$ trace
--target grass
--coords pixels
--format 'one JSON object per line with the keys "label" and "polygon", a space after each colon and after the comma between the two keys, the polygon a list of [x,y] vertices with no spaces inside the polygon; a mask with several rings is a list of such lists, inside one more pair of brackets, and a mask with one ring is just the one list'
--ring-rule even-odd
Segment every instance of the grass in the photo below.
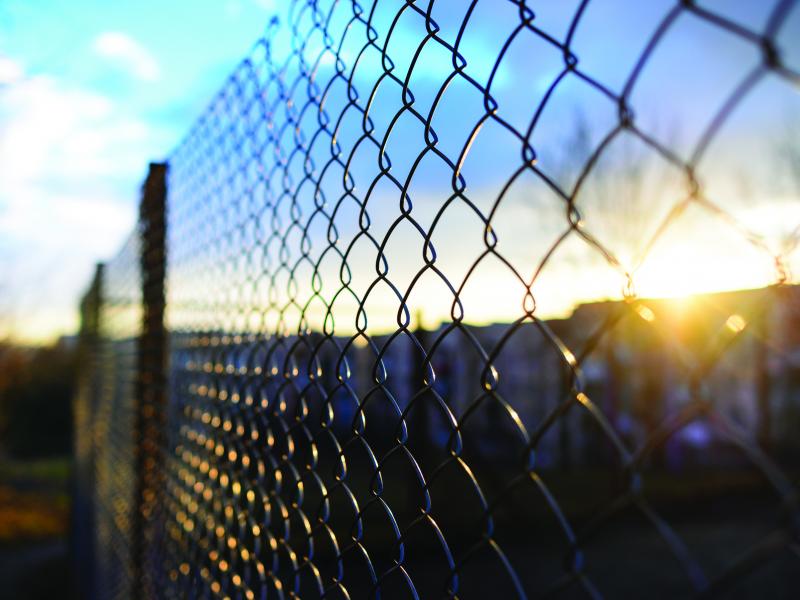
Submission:
{"label": "grass", "polygon": [[70,500],[67,492],[71,466],[71,459],[63,457],[27,461],[17,460],[5,460],[0,463],[0,544],[7,545],[21,544],[53,538],[60,538],[66,535],[69,522]]}
{"label": "grass", "polygon": [[56,457],[28,460],[19,460],[7,459],[0,461],[0,483],[5,483],[11,481],[21,481],[31,484],[37,484],[45,486],[66,486],[70,475],[72,459],[68,457]]}
{"label": "grass", "polygon": [[65,493],[44,495],[37,492],[20,492],[8,486],[0,486],[0,544],[13,544],[39,540],[48,538],[65,536],[67,531],[69,512],[69,499]]}

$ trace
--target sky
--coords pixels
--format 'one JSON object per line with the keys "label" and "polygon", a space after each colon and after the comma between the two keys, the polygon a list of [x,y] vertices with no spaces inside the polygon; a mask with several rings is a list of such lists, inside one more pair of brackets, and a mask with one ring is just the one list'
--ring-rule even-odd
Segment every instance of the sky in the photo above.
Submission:
{"label": "sky", "polygon": [[140,186],[150,160],[163,160],[175,147],[229,73],[262,32],[272,12],[270,0],[193,0],[122,2],[55,0],[3,0],[0,4],[0,338],[11,333],[24,340],[37,340],[77,329],[76,305],[93,274],[94,264],[113,255],[134,225]]}
{"label": "sky", "polygon": [[[185,1],[128,3],[4,0],[0,5],[0,335],[39,342],[77,329],[77,304],[91,277],[95,262],[113,257],[133,227],[141,182],[149,161],[169,158],[228,75],[262,33],[275,8],[268,0]],[[800,223],[798,184],[784,166],[787,142],[796,150],[800,119],[797,88],[769,76],[753,90],[716,137],[698,173],[713,202],[778,246]],[[654,53],[631,98],[639,126],[686,158],[710,119],[745,72],[761,59],[758,49],[695,18],[682,16]],[[733,228],[702,212],[687,211],[654,248],[638,273],[639,293],[658,296],[766,285],[775,279],[768,255],[754,251]],[[649,168],[645,194],[621,202],[634,218],[618,219],[609,200],[625,195],[618,176],[639,150],[622,141],[606,152],[608,164],[588,181],[580,206],[589,230],[623,259],[644,242],[681,195],[663,164]],[[665,1],[592,0],[572,44],[584,70],[612,90],[620,90],[655,26],[673,3]],[[533,135],[540,166],[568,187],[577,167],[618,118],[615,105],[573,77],[558,87]],[[529,34],[512,43],[491,86],[503,117],[522,130],[563,64],[561,54]],[[563,206],[546,198],[531,180],[514,186],[493,223],[508,259],[529,274],[563,224]],[[577,302],[618,295],[625,281],[569,242],[538,281],[544,314],[561,314]],[[496,56],[519,17],[513,4],[481,1],[462,46],[471,76],[486,82]],[[486,126],[474,142],[463,170],[475,197],[489,203],[506,180],[515,149],[497,128]],[[483,109],[475,94],[458,96],[455,84],[433,121],[444,132],[440,148],[455,158]],[[473,320],[489,322],[519,313],[519,286],[500,268],[485,269],[481,287],[499,298],[472,297]],[[438,240],[443,270],[462,272],[475,257],[459,250],[468,231],[480,252],[482,232],[468,216],[453,216]],[[430,103],[443,78],[449,73],[449,58],[430,45],[410,81],[420,104]],[[774,2],[715,1],[701,3],[752,29],[761,29]],[[536,4],[538,26],[558,39],[564,39],[577,1]],[[432,214],[443,193],[441,174],[433,167],[414,176],[418,215]],[[397,171],[407,170],[421,143],[419,132],[409,125],[391,136],[392,159]],[[800,11],[795,7],[779,35],[779,48],[790,67],[800,67]],[[397,58],[420,43],[420,24],[403,17],[388,48]],[[453,0],[437,0],[443,35],[452,34],[465,5]],[[398,108],[398,94],[381,98],[372,114],[379,128]],[[419,264],[405,257],[402,235],[398,232],[394,271],[411,277]],[[359,89],[369,89],[378,71],[362,67],[355,77]],[[393,13],[393,3],[381,3],[387,14],[376,16],[376,28],[385,33]],[[587,122],[587,148],[576,148],[576,123]],[[332,65],[321,65],[321,81]],[[421,284],[419,294],[436,297]]]}

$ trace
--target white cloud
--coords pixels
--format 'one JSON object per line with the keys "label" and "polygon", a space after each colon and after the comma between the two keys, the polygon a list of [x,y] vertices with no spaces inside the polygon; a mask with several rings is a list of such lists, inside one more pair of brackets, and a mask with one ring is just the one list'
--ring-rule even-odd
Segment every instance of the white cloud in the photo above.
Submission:
{"label": "white cloud", "polygon": [[24,73],[21,65],[17,62],[5,56],[0,56],[0,85],[8,85],[16,82],[22,78]]}
{"label": "white cloud", "polygon": [[94,262],[112,256],[134,223],[139,180],[144,174],[151,151],[162,143],[160,132],[127,115],[109,97],[86,90],[69,86],[54,78],[45,76],[28,76],[0,90],[0,274],[0,337],[9,329],[8,320],[10,315],[15,335],[24,339],[36,339],[74,328],[77,302],[88,283]]}
{"label": "white cloud", "polygon": [[100,56],[115,62],[130,72],[139,79],[145,81],[155,81],[159,79],[161,73],[158,63],[151,53],[134,39],[124,33],[109,31],[98,35],[93,42],[94,51]]}
{"label": "white cloud", "polygon": [[106,96],[80,89],[66,87],[48,76],[34,76],[9,87],[0,98],[0,122],[0,179],[6,196],[12,190],[48,179],[63,178],[75,181],[95,181],[100,177],[142,168],[140,152],[148,134],[147,126],[140,121],[125,116],[115,109],[113,102]]}

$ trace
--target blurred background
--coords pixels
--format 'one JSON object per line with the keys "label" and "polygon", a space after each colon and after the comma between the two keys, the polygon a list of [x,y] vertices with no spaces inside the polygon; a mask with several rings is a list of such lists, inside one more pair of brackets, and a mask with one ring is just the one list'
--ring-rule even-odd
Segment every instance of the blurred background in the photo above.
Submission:
{"label": "blurred background", "polygon": [[71,588],[67,536],[69,527],[72,438],[71,404],[76,370],[76,344],[80,298],[93,274],[95,263],[112,255],[135,224],[138,207],[138,190],[149,160],[163,157],[174,148],[244,53],[262,33],[273,11],[270,0],[252,0],[113,3],[94,1],[45,0],[41,2],[9,0],[0,4],[0,369],[0,598],[68,598]]}

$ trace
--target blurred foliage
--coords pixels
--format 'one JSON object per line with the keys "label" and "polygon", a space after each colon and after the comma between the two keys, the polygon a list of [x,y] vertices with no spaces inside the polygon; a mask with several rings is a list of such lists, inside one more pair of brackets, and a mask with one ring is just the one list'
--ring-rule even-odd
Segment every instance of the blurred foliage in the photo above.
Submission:
{"label": "blurred foliage", "polygon": [[74,598],[67,537],[69,531],[71,504],[68,493],[71,465],[71,457],[29,459],[0,459],[0,598],[39,600]]}
{"label": "blurred foliage", "polygon": [[72,425],[71,402],[73,392],[76,367],[76,355],[73,345],[61,342],[52,346],[37,348],[24,348],[0,342],[0,447],[11,456],[22,457],[52,456],[71,453]]}
{"label": "blurred foliage", "polygon": [[0,544],[12,542],[16,543],[66,535],[68,522],[69,498],[65,493],[55,494],[43,494],[39,492],[33,492],[21,491],[5,485],[0,485]]}
{"label": "blurred foliage", "polygon": [[69,482],[70,472],[72,460],[69,456],[51,458],[19,461],[20,460],[4,460],[0,462],[0,484],[12,481],[23,481],[29,484],[46,487],[65,487]]}

